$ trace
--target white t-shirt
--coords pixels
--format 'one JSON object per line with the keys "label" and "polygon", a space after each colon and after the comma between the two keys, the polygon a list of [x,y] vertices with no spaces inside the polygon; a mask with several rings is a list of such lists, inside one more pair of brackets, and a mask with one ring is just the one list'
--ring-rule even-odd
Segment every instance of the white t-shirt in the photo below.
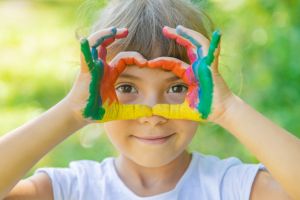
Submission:
{"label": "white t-shirt", "polygon": [[105,158],[102,162],[83,160],[71,162],[69,168],[39,168],[36,173],[42,172],[47,173],[51,180],[54,194],[54,200],[145,200],[234,200],[248,200],[250,197],[251,188],[255,177],[259,169],[265,169],[262,164],[244,164],[239,159],[232,157],[225,159],[221,159],[215,156],[206,155],[196,152],[192,152],[192,159],[187,169],[177,184],[175,188],[167,192],[152,196],[145,197],[141,197],[137,195],[124,184],[118,175],[115,168],[113,157]]}

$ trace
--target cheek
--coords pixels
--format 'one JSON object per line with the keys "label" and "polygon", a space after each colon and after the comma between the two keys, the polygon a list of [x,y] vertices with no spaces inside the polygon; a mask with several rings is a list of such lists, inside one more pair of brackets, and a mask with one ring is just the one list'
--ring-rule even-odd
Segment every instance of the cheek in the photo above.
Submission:
{"label": "cheek", "polygon": [[178,135],[179,138],[177,142],[178,142],[178,146],[180,146],[186,148],[190,143],[196,133],[197,129],[199,125],[199,123],[194,121],[186,120],[171,120],[174,121],[174,126],[172,127],[176,127],[176,132],[177,130],[179,134]]}
{"label": "cheek", "polygon": [[166,98],[168,104],[180,104],[184,103],[184,101],[187,95],[185,94],[187,93],[171,93],[169,94],[165,94],[165,98]]}
{"label": "cheek", "polygon": [[174,121],[174,127],[176,127],[176,129],[180,132],[184,134],[189,138],[192,138],[196,132],[199,125],[199,123],[194,121],[186,120],[171,120]]}
{"label": "cheek", "polygon": [[126,131],[128,127],[128,122],[126,122],[126,120],[119,120],[107,122],[105,122],[104,125],[103,124],[105,132],[109,138],[111,142],[116,148],[120,150],[121,147],[125,145],[126,138],[128,137]]}

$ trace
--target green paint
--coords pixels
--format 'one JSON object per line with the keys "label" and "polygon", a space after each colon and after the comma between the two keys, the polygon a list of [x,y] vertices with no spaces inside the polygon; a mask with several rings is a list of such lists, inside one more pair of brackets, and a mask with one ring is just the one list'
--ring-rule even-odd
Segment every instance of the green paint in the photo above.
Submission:
{"label": "green paint", "polygon": [[214,31],[212,35],[212,40],[211,40],[209,49],[206,61],[209,66],[210,66],[214,59],[214,53],[218,46],[220,41],[221,33],[218,29],[217,31]]}
{"label": "green paint", "polygon": [[103,72],[103,62],[100,60],[93,61],[89,43],[87,39],[82,39],[81,42],[81,50],[83,54],[88,67],[91,74],[91,81],[89,87],[89,92],[90,96],[89,97],[85,108],[83,112],[84,117],[88,118],[89,117],[90,117],[95,120],[102,119],[104,115],[105,111],[101,106],[102,104],[100,93],[100,81],[102,80]]}
{"label": "green paint", "polygon": [[201,91],[200,102],[198,106],[198,111],[202,114],[202,118],[206,120],[211,111],[212,100],[213,96],[213,84],[212,75],[211,71],[209,67],[206,63],[206,61],[205,63],[206,57],[202,59],[202,61],[198,67],[198,75],[199,73],[198,79],[201,87]]}
{"label": "green paint", "polygon": [[81,51],[83,54],[86,62],[90,71],[94,68],[94,63],[92,59],[91,51],[90,50],[90,46],[88,40],[85,38],[80,41],[81,45]]}
{"label": "green paint", "polygon": [[94,64],[94,67],[92,71],[90,71],[91,73],[91,82],[89,87],[89,91],[90,95],[88,99],[87,104],[85,108],[83,113],[85,117],[90,117],[95,120],[100,120],[104,117],[105,112],[104,108],[101,107],[102,103],[100,93],[100,81],[102,80],[103,72],[103,65],[102,61],[97,60]]}
{"label": "green paint", "polygon": [[195,74],[198,78],[201,88],[201,95],[199,90],[199,96],[200,102],[198,106],[198,110],[202,115],[203,120],[204,119],[208,119],[207,118],[211,112],[212,103],[213,99],[213,83],[212,74],[210,66],[214,59],[214,53],[218,46],[220,41],[221,34],[219,31],[215,31],[212,36],[212,38],[207,56],[206,56],[202,59],[200,61],[196,61],[192,66]]}
{"label": "green paint", "polygon": [[102,101],[100,93],[101,83],[104,71],[104,65],[103,61],[98,59],[98,52],[96,48],[100,45],[107,39],[115,36],[117,32],[117,30],[114,26],[111,30],[111,34],[103,36],[97,40],[95,45],[92,46],[92,50],[91,51],[90,46],[88,40],[85,38],[81,40],[81,51],[83,54],[88,67],[91,74],[91,81],[89,87],[89,92],[90,96],[89,97],[85,108],[84,109],[83,114],[86,118],[90,117],[95,120],[101,120],[105,114],[105,110],[102,106]]}

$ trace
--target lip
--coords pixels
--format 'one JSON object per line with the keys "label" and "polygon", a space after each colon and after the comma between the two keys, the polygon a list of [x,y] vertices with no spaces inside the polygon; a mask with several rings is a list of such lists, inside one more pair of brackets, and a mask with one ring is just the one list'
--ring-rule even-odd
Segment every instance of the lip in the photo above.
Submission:
{"label": "lip", "polygon": [[166,143],[171,137],[172,139],[173,134],[174,135],[176,134],[175,133],[165,136],[157,136],[145,137],[141,137],[132,135],[132,137],[133,137],[139,141],[144,143],[151,144],[161,144]]}

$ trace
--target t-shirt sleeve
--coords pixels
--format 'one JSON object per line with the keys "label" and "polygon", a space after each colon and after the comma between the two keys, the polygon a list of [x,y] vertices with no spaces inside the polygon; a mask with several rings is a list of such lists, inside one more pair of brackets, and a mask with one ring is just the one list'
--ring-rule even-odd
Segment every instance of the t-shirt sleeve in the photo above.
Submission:
{"label": "t-shirt sleeve", "polygon": [[69,168],[41,168],[37,170],[36,169],[35,173],[46,173],[49,177],[51,181],[54,199],[54,200],[75,199],[77,198],[75,198],[78,194],[78,190],[75,189],[78,188],[78,184],[76,172],[73,170]]}
{"label": "t-shirt sleeve", "polygon": [[224,195],[222,199],[239,200],[246,200],[250,199],[251,189],[252,191],[252,186],[258,171],[261,170],[267,170],[264,165],[260,163],[258,164],[244,164],[240,164],[234,165],[229,168],[228,169],[224,175],[221,186],[222,194],[223,195]]}
{"label": "t-shirt sleeve", "polygon": [[35,173],[46,173],[49,177],[51,181],[54,199],[55,200],[70,200],[79,199],[80,196],[83,195],[83,192],[89,192],[90,185],[93,184],[89,178],[89,173],[93,173],[93,166],[92,162],[86,161],[74,161],[70,163],[69,168],[41,168],[36,170]]}

